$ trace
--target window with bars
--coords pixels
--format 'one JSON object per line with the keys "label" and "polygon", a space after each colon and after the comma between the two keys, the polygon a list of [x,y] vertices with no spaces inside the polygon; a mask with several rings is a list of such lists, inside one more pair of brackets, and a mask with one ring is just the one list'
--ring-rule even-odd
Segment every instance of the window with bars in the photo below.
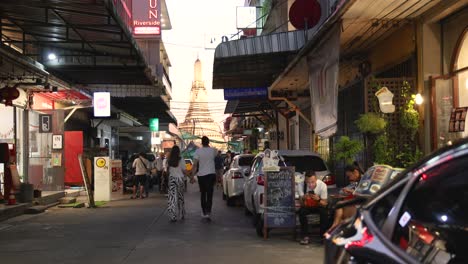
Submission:
{"label": "window with bars", "polygon": [[329,138],[321,138],[319,137],[317,144],[317,149],[316,147],[317,152],[322,158],[324,160],[328,162],[330,157],[330,142]]}

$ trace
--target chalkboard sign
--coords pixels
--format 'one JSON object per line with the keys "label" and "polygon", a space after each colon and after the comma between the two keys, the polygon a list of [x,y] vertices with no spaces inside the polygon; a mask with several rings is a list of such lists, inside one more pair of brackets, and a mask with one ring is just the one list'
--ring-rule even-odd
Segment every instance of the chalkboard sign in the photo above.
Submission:
{"label": "chalkboard sign", "polygon": [[[266,172],[265,187],[264,193],[265,197],[264,229],[277,228],[295,228],[296,224],[295,203],[295,192],[294,188],[295,184],[295,167],[281,167],[279,171],[270,171]],[[264,232],[265,236],[268,232]]]}

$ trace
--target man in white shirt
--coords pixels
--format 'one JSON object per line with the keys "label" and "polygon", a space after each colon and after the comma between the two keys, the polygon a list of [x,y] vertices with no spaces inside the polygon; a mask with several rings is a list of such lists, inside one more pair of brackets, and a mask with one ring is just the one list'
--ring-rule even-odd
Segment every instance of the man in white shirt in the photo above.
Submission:
{"label": "man in white shirt", "polygon": [[148,160],[145,158],[146,154],[142,152],[139,155],[134,161],[132,165],[132,166],[135,170],[135,174],[133,178],[133,194],[131,198],[132,199],[134,199],[136,194],[136,188],[139,184],[140,192],[140,196],[142,199],[145,198],[144,193],[143,195],[144,190],[144,186],[146,181],[146,175],[148,174],[150,165]]}
{"label": "man in white shirt", "polygon": [[[209,147],[209,138],[203,135],[202,140],[202,148],[197,149],[194,155],[194,161],[191,178],[191,183],[193,183],[195,174],[197,173],[199,186],[201,195],[202,217],[210,221],[211,214],[213,193],[214,189],[214,185],[216,181],[215,158],[217,154],[217,149]],[[198,166],[198,172],[196,171]]]}
{"label": "man in white shirt", "polygon": [[307,215],[312,214],[318,213],[320,216],[320,238],[322,238],[328,227],[328,212],[327,208],[328,200],[328,192],[327,185],[322,181],[318,179],[314,171],[306,171],[304,186],[298,190],[300,198],[301,203],[301,207],[298,213],[301,227],[301,231],[303,238],[300,242],[302,244],[309,244],[308,229],[308,224]]}

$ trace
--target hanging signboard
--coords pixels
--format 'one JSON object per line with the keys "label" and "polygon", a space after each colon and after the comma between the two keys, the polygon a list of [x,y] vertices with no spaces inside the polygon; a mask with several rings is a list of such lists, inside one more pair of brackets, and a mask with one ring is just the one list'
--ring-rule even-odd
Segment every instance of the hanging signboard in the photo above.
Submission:
{"label": "hanging signboard", "polygon": [[267,87],[255,87],[253,88],[234,88],[224,89],[224,99],[227,100],[231,100],[250,99],[267,99],[268,97],[268,91]]}
{"label": "hanging signboard", "polygon": [[95,92],[93,95],[93,100],[94,116],[97,117],[110,117],[111,115],[111,104],[110,93],[108,92]]}
{"label": "hanging signboard", "polygon": [[268,171],[264,173],[266,174],[265,181],[265,188],[264,192],[265,200],[264,223],[264,237],[267,238],[267,229],[276,228],[296,228],[295,195],[295,167],[281,167],[279,171]]}
{"label": "hanging signboard", "polygon": [[39,117],[39,133],[51,133],[52,131],[52,115],[50,114],[40,114]]}
{"label": "hanging signboard", "polygon": [[257,9],[262,10],[258,7],[254,6],[238,6],[236,10],[236,19],[237,29],[242,29],[257,28]]}
{"label": "hanging signboard", "polygon": [[135,38],[143,37],[146,38],[156,37],[160,37],[161,33],[161,4],[160,0],[132,0],[132,24],[133,34]]}
{"label": "hanging signboard", "polygon": [[159,130],[159,119],[157,118],[151,118],[149,121],[149,127],[151,132],[158,132]]}

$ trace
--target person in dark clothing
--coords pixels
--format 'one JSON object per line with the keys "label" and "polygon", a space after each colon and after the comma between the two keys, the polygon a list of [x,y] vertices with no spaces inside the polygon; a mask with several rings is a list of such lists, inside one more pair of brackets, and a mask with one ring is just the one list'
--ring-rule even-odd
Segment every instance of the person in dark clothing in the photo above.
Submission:
{"label": "person in dark clothing", "polygon": [[218,153],[216,157],[215,158],[215,166],[217,182],[217,188],[222,187],[222,178],[224,170],[224,160],[222,156],[221,155],[221,151],[218,151]]}

